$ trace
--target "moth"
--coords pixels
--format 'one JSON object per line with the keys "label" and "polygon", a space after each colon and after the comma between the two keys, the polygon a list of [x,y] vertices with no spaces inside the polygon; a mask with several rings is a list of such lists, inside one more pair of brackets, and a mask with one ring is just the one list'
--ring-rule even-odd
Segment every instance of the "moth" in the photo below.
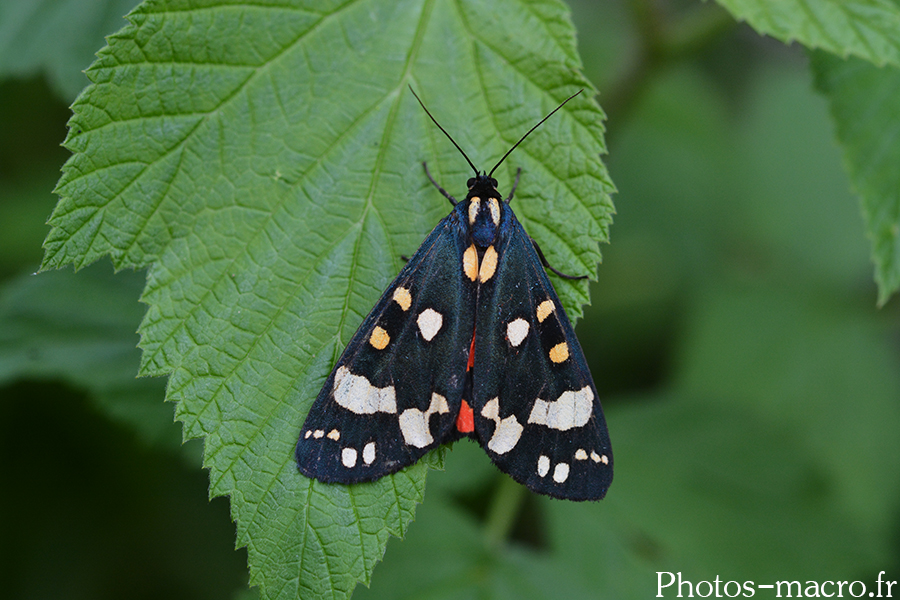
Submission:
{"label": "moth", "polygon": [[376,480],[412,464],[434,447],[468,437],[478,442],[499,469],[536,493],[574,501],[603,499],[613,477],[613,458],[606,422],[592,377],[578,341],[544,267],[558,276],[572,278],[550,267],[536,243],[526,233],[510,206],[522,169],[505,200],[492,174],[525,138],[576,95],[571,96],[528,131],[489,172],[480,171],[412,91],[422,108],[465,158],[476,174],[468,180],[466,197],[459,202],[432,178],[424,162],[425,174],[454,207],[413,254],[352,337],[310,409],[295,449],[299,472],[324,482],[347,484]]}

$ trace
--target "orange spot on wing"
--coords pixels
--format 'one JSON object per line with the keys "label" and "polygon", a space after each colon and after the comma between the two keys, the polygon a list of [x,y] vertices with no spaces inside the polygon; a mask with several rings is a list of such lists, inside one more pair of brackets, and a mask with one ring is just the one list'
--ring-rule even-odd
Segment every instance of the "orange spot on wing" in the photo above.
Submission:
{"label": "orange spot on wing", "polygon": [[467,373],[473,367],[474,363],[474,353],[475,337],[475,333],[473,330],[473,335],[471,343],[468,357],[467,368]]}
{"label": "orange spot on wing", "polygon": [[473,282],[477,279],[479,272],[478,258],[475,246],[473,244],[464,252],[463,259],[463,269],[466,276]]}
{"label": "orange spot on wing", "polygon": [[488,281],[494,274],[496,270],[498,259],[498,255],[492,244],[485,251],[480,268],[478,273],[478,277],[481,283]]}
{"label": "orange spot on wing", "polygon": [[457,418],[456,425],[459,432],[464,433],[470,433],[474,431],[474,415],[473,410],[469,405],[465,399],[461,400],[461,407]]}

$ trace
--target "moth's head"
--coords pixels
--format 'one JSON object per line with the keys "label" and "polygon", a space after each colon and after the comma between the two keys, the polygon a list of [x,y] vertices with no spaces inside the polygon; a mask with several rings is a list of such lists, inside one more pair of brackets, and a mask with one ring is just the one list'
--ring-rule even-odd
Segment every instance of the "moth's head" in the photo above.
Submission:
{"label": "moth's head", "polygon": [[497,190],[498,184],[497,180],[483,172],[479,172],[475,177],[469,179],[467,182],[468,191],[467,198],[471,198],[475,196],[483,198],[489,197],[502,198]]}

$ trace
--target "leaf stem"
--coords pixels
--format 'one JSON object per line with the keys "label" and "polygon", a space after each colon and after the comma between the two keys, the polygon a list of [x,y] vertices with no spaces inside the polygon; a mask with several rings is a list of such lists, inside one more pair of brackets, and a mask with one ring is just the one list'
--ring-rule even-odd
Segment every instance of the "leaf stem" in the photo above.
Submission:
{"label": "leaf stem", "polygon": [[487,515],[485,531],[485,544],[490,549],[494,549],[500,546],[507,538],[514,524],[525,496],[525,488],[507,476],[503,476],[497,488]]}

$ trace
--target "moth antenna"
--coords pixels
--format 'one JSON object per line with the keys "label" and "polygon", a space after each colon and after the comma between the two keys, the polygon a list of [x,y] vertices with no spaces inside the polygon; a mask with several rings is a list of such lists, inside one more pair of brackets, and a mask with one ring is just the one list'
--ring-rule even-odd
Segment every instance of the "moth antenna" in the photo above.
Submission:
{"label": "moth antenna", "polygon": [[521,137],[506,153],[500,160],[491,170],[487,177],[491,177],[493,173],[500,165],[512,152],[520,144],[535,130],[555,113],[559,110],[569,101],[581,93],[584,90],[582,89],[577,92],[565,100]]}
{"label": "moth antenna", "polygon": [[474,171],[477,177],[479,173],[478,170],[462,149],[442,126],[438,122],[427,109],[422,101],[410,85],[409,88],[412,93],[423,109],[430,118],[435,124],[453,144],[463,156]]}

